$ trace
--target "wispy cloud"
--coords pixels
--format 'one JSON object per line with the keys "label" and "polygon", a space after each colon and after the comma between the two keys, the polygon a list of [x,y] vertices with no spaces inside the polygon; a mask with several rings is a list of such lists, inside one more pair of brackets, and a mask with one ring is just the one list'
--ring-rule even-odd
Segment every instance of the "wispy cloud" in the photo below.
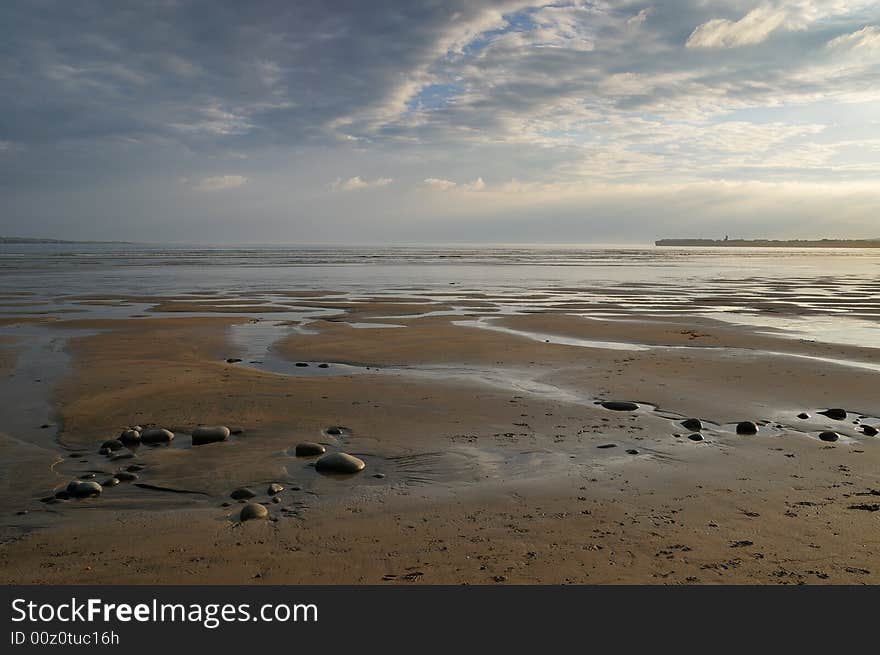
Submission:
{"label": "wispy cloud", "polygon": [[344,180],[339,178],[332,183],[331,187],[336,190],[343,191],[354,191],[371,188],[380,188],[388,186],[393,182],[393,178],[381,177],[370,180],[365,180],[359,176],[355,176]]}
{"label": "wispy cloud", "polygon": [[220,176],[214,176],[202,178],[193,188],[197,191],[204,192],[211,192],[237,188],[243,186],[249,182],[249,178],[241,175],[224,175]]}

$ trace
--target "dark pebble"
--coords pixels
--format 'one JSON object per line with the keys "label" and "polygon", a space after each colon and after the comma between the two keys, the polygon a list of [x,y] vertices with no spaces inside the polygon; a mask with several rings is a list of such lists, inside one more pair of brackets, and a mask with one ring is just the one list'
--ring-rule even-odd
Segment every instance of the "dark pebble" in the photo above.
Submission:
{"label": "dark pebble", "polygon": [[174,433],[168,430],[160,428],[145,429],[141,434],[141,442],[146,444],[167,443],[174,439]]}
{"label": "dark pebble", "polygon": [[602,449],[606,449],[615,448],[617,444],[605,444],[597,446],[597,448]]}
{"label": "dark pebble", "polygon": [[111,477],[103,482],[101,486],[106,487],[116,486],[120,484],[120,480],[116,477]]}
{"label": "dark pebble", "polygon": [[315,456],[324,454],[326,450],[325,446],[312,442],[304,442],[296,445],[295,450],[296,456],[301,457]]}
{"label": "dark pebble", "polygon": [[322,363],[318,365],[318,368],[326,369],[329,368],[329,364],[323,363]]}
{"label": "dark pebble", "polygon": [[228,358],[224,361],[226,361],[226,363],[238,363],[242,361],[240,358]]}
{"label": "dark pebble", "polygon": [[199,445],[203,445],[218,442],[225,441],[230,434],[229,428],[222,426],[215,426],[213,427],[200,427],[193,430],[192,435],[192,443],[194,446]]}
{"label": "dark pebble", "polygon": [[750,421],[744,421],[737,424],[736,429],[737,434],[744,435],[752,435],[757,434],[758,430],[757,426],[754,422]]}
{"label": "dark pebble", "polygon": [[831,408],[818,413],[825,415],[830,419],[837,420],[844,420],[847,418],[847,414],[846,410],[839,408]]}
{"label": "dark pebble", "polygon": [[636,455],[640,453],[639,452],[637,449],[627,449],[625,452],[628,454],[632,455]]}
{"label": "dark pebble", "polygon": [[124,444],[134,444],[139,443],[141,439],[141,435],[139,431],[133,429],[129,429],[122,432],[118,440]]}
{"label": "dark pebble", "polygon": [[365,463],[358,458],[346,453],[340,452],[323,455],[315,464],[316,470],[323,472],[346,474],[353,474],[362,471],[365,467]]}
{"label": "dark pebble", "polygon": [[139,476],[135,473],[126,471],[120,471],[115,474],[115,477],[122,482],[127,482],[139,480]]}
{"label": "dark pebble", "polygon": [[703,426],[701,420],[696,418],[689,418],[681,422],[681,425],[687,429],[696,432],[701,431]]}
{"label": "dark pebble", "polygon": [[67,492],[71,497],[82,498],[91,497],[100,495],[103,489],[102,489],[101,485],[93,481],[86,481],[74,480],[69,483],[67,487]]}
{"label": "dark pebble", "polygon": [[868,436],[878,436],[878,429],[872,426],[868,425],[864,425],[862,428],[863,433]]}
{"label": "dark pebble", "polygon": [[798,413],[797,418],[804,420],[811,418],[809,413],[803,412],[799,414]]}
{"label": "dark pebble", "polygon": [[277,483],[273,483],[268,486],[267,493],[269,495],[275,495],[283,491],[283,486]]}
{"label": "dark pebble", "polygon": [[108,449],[112,451],[120,450],[125,447],[123,443],[117,439],[109,440],[101,444],[100,449]]}
{"label": "dark pebble", "polygon": [[268,511],[266,507],[258,503],[248,503],[241,509],[240,518],[241,522],[257,519],[265,519],[268,515]]}
{"label": "dark pebble", "polygon": [[304,362],[296,362],[295,366],[298,367],[308,367],[309,365],[308,363]]}
{"label": "dark pebble", "polygon": [[374,478],[379,479],[383,479],[387,476],[385,474],[381,473],[377,473],[373,475]]}
{"label": "dark pebble", "polygon": [[634,411],[638,409],[639,405],[633,402],[627,401],[605,401],[600,404],[606,409],[614,411]]}
{"label": "dark pebble", "polygon": [[838,441],[839,437],[838,433],[831,431],[824,431],[819,434],[820,440],[827,442],[834,442]]}
{"label": "dark pebble", "polygon": [[231,498],[237,500],[254,498],[257,495],[254,491],[248,488],[238,488],[233,491],[230,495]]}
{"label": "dark pebble", "polygon": [[695,433],[688,436],[688,439],[692,441],[699,442],[704,440],[704,438],[701,434]]}
{"label": "dark pebble", "polygon": [[338,436],[342,435],[343,431],[340,427],[333,426],[328,428],[327,427],[326,434],[334,436]]}

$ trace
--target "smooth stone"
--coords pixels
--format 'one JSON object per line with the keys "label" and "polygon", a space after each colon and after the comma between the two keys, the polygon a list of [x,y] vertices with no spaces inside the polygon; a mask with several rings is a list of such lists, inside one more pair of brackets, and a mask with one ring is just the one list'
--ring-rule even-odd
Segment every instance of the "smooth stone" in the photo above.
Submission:
{"label": "smooth stone", "polygon": [[639,452],[637,449],[627,449],[625,452],[628,454],[632,455],[636,455],[640,453]]}
{"label": "smooth stone", "polygon": [[689,418],[681,422],[681,425],[687,429],[696,432],[702,430],[703,426],[701,420],[696,418]]}
{"label": "smooth stone", "polygon": [[329,364],[326,363],[322,363],[318,365],[318,368],[325,369],[329,368]]}
{"label": "smooth stone", "polygon": [[704,438],[701,434],[695,433],[688,436],[689,440],[697,442],[705,440],[704,439]]}
{"label": "smooth stone", "polygon": [[879,432],[877,428],[869,425],[864,425],[862,427],[864,435],[871,436],[877,436]]}
{"label": "smooth stone", "polygon": [[318,460],[315,465],[316,470],[324,472],[351,474],[362,471],[365,467],[365,463],[358,458],[346,453],[339,452],[324,455]]}
{"label": "smooth stone", "polygon": [[809,413],[803,412],[799,414],[798,413],[797,418],[804,420],[811,418]]}
{"label": "smooth stone", "polygon": [[240,515],[240,519],[242,522],[255,519],[265,519],[268,515],[268,509],[264,506],[258,503],[247,503],[242,509]]}
{"label": "smooth stone", "polygon": [[839,408],[830,408],[830,409],[818,412],[824,415],[833,420],[844,420],[847,418],[847,414],[846,410]]}
{"label": "smooth stone", "polygon": [[826,442],[835,442],[839,440],[839,436],[836,432],[830,431],[824,431],[819,434],[819,439]]}
{"label": "smooth stone", "polygon": [[125,447],[123,443],[116,439],[106,441],[101,444],[100,449],[108,449],[113,451],[119,450]]}
{"label": "smooth stone", "polygon": [[224,361],[226,361],[226,363],[238,363],[242,361],[240,358],[228,358]]}
{"label": "smooth stone", "polygon": [[145,429],[141,434],[141,441],[148,444],[163,443],[167,443],[174,439],[174,433],[168,430],[160,428]]}
{"label": "smooth stone", "polygon": [[634,411],[639,409],[639,405],[633,402],[627,401],[605,401],[600,404],[601,406],[608,410],[617,411]]}
{"label": "smooth stone", "polygon": [[601,449],[605,449],[616,448],[616,444],[605,444],[597,446],[597,448]]}
{"label": "smooth stone", "polygon": [[228,427],[222,426],[216,426],[212,427],[199,427],[192,431],[192,441],[193,445],[201,445],[223,441],[230,435],[230,431]]}
{"label": "smooth stone", "polygon": [[374,478],[379,479],[383,479],[387,476],[385,474],[381,473],[377,473],[373,475]]}
{"label": "smooth stone", "polygon": [[111,477],[103,482],[101,486],[106,487],[116,486],[120,484],[120,480],[116,477]]}
{"label": "smooth stone", "polygon": [[742,435],[753,435],[758,433],[758,426],[754,422],[750,421],[744,421],[737,424],[736,429],[736,433]]}
{"label": "smooth stone", "polygon": [[272,498],[272,502],[277,504],[282,502],[280,497],[278,496],[273,496]]}
{"label": "smooth stone", "polygon": [[326,452],[326,448],[321,444],[310,442],[304,442],[296,445],[295,450],[296,457],[304,457],[322,455]]}
{"label": "smooth stone", "polygon": [[86,481],[74,480],[69,483],[67,487],[67,491],[70,496],[78,498],[85,498],[100,495],[103,490],[101,485],[94,481]]}
{"label": "smooth stone", "polygon": [[118,440],[124,444],[130,444],[139,443],[141,439],[141,435],[139,431],[133,429],[129,429],[122,432]]}
{"label": "smooth stone", "polygon": [[273,483],[268,486],[267,493],[269,495],[274,495],[279,493],[284,490],[283,486],[277,483]]}
{"label": "smooth stone", "polygon": [[142,433],[144,429],[143,427],[139,425],[136,425],[131,427],[131,429],[138,432],[138,433]]}
{"label": "smooth stone", "polygon": [[309,365],[308,363],[304,362],[298,362],[294,365],[297,367],[308,367]]}
{"label": "smooth stone", "polygon": [[126,471],[121,471],[114,474],[117,479],[124,482],[139,480],[139,476],[135,473],[130,472]]}
{"label": "smooth stone", "polygon": [[230,497],[236,500],[247,499],[253,498],[257,495],[254,491],[248,488],[238,488],[231,492]]}
{"label": "smooth stone", "polygon": [[342,435],[342,429],[338,427],[334,426],[327,428],[326,433],[333,436],[338,436]]}
{"label": "smooth stone", "polygon": [[107,448],[102,448],[97,452],[101,455],[107,456],[111,454],[112,453],[111,449]]}

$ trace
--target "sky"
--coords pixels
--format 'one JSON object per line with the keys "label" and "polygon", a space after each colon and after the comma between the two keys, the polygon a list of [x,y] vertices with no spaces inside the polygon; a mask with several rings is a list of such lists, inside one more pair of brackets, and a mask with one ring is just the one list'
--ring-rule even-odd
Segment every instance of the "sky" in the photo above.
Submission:
{"label": "sky", "polygon": [[880,237],[880,0],[520,2],[516,0],[260,1],[4,0],[0,13],[0,235],[163,242],[238,243],[645,243],[661,237],[744,237],[753,238]]}

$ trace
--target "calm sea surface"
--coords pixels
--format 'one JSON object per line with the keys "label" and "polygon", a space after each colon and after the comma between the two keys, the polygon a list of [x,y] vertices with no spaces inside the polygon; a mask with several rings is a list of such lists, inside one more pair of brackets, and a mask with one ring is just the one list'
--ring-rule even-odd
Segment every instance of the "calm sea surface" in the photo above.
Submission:
{"label": "calm sea surface", "polygon": [[384,295],[429,297],[442,295],[445,303],[482,293],[501,311],[537,311],[570,307],[576,313],[598,316],[697,315],[791,331],[793,335],[880,347],[880,249],[777,249],[562,246],[306,247],[286,246],[236,247],[75,244],[71,245],[0,245],[0,315],[40,314],[65,306],[68,312],[108,312],[75,302],[82,296],[146,296],[209,293],[220,294],[231,304],[237,294],[248,294],[248,301],[279,302],[274,292],[313,290],[338,291],[352,297]]}

